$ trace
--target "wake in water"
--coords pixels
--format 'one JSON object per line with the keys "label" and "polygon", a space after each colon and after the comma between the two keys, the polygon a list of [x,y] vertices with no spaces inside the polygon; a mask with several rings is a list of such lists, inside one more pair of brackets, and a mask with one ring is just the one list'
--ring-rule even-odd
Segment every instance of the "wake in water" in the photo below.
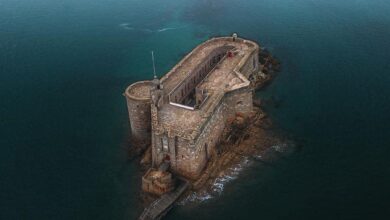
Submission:
{"label": "wake in water", "polygon": [[167,27],[155,30],[150,29],[146,28],[135,28],[128,23],[123,23],[119,25],[122,29],[136,31],[151,33],[158,33],[167,31],[171,30],[175,30],[179,29],[186,28],[186,26],[176,27]]}
{"label": "wake in water", "polygon": [[131,25],[127,23],[123,23],[118,26],[120,27],[127,30],[134,30],[134,28],[130,26]]}

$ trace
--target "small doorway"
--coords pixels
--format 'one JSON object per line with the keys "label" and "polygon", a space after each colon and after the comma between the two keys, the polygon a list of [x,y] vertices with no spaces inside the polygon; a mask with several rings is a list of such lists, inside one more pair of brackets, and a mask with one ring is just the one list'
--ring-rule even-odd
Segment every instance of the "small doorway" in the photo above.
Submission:
{"label": "small doorway", "polygon": [[167,154],[165,154],[164,157],[164,161],[165,161],[169,162],[170,160],[170,156]]}

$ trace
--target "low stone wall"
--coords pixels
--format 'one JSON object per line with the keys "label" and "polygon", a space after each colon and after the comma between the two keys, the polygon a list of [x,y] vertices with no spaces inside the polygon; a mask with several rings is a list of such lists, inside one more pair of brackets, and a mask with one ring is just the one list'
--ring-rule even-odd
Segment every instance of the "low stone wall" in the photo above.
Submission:
{"label": "low stone wall", "polygon": [[248,58],[244,61],[246,62],[241,65],[243,66],[238,67],[238,71],[242,74],[248,79],[251,73],[259,71],[259,61],[258,56],[259,48],[258,48],[252,52]]}

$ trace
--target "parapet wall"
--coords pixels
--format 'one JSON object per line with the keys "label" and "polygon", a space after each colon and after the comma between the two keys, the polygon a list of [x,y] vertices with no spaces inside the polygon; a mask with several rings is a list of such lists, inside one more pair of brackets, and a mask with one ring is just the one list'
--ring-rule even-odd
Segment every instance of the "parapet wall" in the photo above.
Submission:
{"label": "parapet wall", "polygon": [[153,86],[153,83],[150,81],[141,81],[133,84],[129,86],[126,90],[124,94],[126,98],[131,129],[132,138],[137,144],[141,144],[141,146],[146,146],[150,144],[151,132],[151,108],[150,110],[151,103],[150,90]]}
{"label": "parapet wall", "polygon": [[252,52],[245,61],[244,63],[240,63],[237,67],[238,71],[243,74],[246,78],[249,78],[249,74],[253,72],[254,71],[258,71],[259,69],[258,63],[259,63],[258,57],[259,49],[260,48],[255,48],[257,49],[253,51]]}

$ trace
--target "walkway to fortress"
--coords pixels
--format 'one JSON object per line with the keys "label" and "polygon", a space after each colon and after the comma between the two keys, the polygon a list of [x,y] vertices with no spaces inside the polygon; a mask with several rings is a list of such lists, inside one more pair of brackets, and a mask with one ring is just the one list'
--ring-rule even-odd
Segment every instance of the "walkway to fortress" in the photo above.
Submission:
{"label": "walkway to fortress", "polygon": [[150,220],[159,219],[164,215],[171,209],[173,205],[185,191],[189,186],[189,182],[185,180],[181,181],[180,180],[180,185],[173,191],[162,196],[157,200],[153,202],[150,206],[145,209],[139,218],[139,220]]}

